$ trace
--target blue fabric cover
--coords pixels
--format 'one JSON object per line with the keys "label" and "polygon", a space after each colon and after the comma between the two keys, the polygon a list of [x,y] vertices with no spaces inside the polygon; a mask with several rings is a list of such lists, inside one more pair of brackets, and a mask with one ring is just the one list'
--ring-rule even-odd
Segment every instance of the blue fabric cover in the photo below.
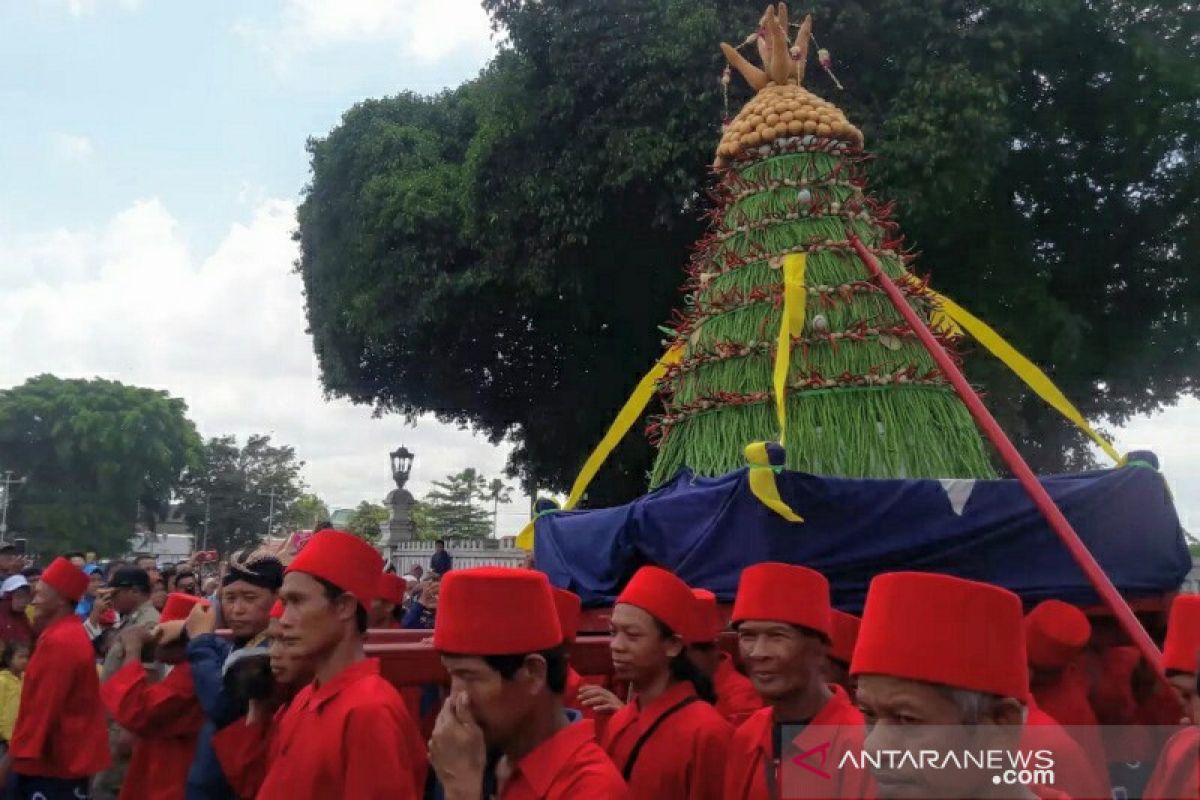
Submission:
{"label": "blue fabric cover", "polygon": [[[622,585],[639,566],[649,563],[669,567],[691,586],[708,588],[724,601],[732,601],[742,568],[761,561],[779,561],[813,567],[829,578],[836,607],[860,612],[869,580],[878,573],[901,570],[932,571],[995,583],[1015,591],[1029,604],[1052,597],[1083,605],[1100,602],[1084,575],[1015,479],[950,483],[936,480],[843,479],[786,471],[777,476],[780,494],[806,522],[792,525],[770,511],[750,493],[745,468],[717,478],[698,478],[685,472],[665,486],[622,507],[545,514],[536,520],[535,561],[555,585],[578,592],[587,607],[611,604]],[[1143,461],[1122,468],[1039,479],[1118,589],[1131,598],[1176,590],[1192,565],[1179,520],[1162,476]],[[951,497],[960,501],[958,514]]]}

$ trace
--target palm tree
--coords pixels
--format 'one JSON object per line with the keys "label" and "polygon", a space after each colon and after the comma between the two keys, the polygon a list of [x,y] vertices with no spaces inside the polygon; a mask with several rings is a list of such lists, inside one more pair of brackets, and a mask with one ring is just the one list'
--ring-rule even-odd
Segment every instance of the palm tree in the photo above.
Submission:
{"label": "palm tree", "polygon": [[506,485],[498,478],[495,478],[487,485],[484,496],[493,502],[493,538],[497,536],[498,518],[498,507],[500,503],[506,503],[510,502],[512,489]]}

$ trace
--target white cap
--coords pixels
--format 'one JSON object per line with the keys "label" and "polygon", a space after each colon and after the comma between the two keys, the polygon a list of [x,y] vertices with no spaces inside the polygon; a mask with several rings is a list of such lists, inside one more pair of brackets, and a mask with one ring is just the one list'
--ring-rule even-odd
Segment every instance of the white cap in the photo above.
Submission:
{"label": "white cap", "polygon": [[22,588],[28,588],[29,584],[26,578],[22,575],[14,575],[5,579],[0,586],[0,594],[5,595]]}

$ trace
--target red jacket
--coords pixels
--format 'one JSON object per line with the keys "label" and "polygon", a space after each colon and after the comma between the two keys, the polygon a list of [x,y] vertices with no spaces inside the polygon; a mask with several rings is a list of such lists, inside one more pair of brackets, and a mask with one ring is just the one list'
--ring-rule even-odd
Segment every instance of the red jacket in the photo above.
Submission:
{"label": "red jacket", "polygon": [[1027,720],[1023,730],[1019,746],[1022,751],[1049,750],[1053,753],[1055,781],[1054,789],[1078,800],[1098,800],[1112,796],[1106,763],[1092,763],[1080,746],[1054,719],[1038,708],[1034,702],[1030,702]]}
{"label": "red jacket", "polygon": [[[772,800],[766,772],[772,769],[783,797],[873,797],[874,786],[867,769],[839,768],[844,752],[861,750],[865,733],[863,717],[840,686],[831,686],[834,695],[789,745],[800,753],[813,752],[812,766],[832,776],[828,779],[804,768],[790,769],[781,777],[780,770],[772,766],[774,759],[773,728],[774,724],[773,709],[769,707],[757,711],[736,730],[730,749],[723,794],[725,800]],[[831,745],[825,753],[818,752],[825,741]]]}
{"label": "red jacket", "polygon": [[214,733],[212,740],[212,746],[226,780],[239,800],[253,800],[258,794],[267,772],[273,737],[277,730],[278,723],[289,707],[285,705],[277,710],[273,719],[261,720],[251,725],[244,717]]}
{"label": "red jacket", "polygon": [[190,664],[185,662],[174,667],[161,682],[150,683],[142,663],[128,664],[112,675],[101,687],[101,699],[114,721],[137,737],[120,795],[121,800],[184,800],[187,774],[195,753],[197,735],[203,722],[203,714],[195,694]]}
{"label": "red jacket", "polygon": [[[645,743],[628,780],[630,796],[636,800],[721,800],[726,758],[733,728],[709,703],[695,701],[665,719]],[[637,699],[612,715],[601,738],[601,744],[622,774],[638,740],[664,713],[688,697],[696,697],[691,682],[681,682],[671,686],[660,696],[643,707]]]}
{"label": "red jacket", "polygon": [[728,654],[723,653],[717,670],[714,676],[714,685],[717,696],[716,710],[736,728],[754,713],[763,707],[763,703],[749,679],[737,670]]}
{"label": "red jacket", "polygon": [[35,637],[28,617],[24,612],[18,613],[13,611],[10,598],[0,599],[0,642],[18,642],[31,645]]}
{"label": "red jacket", "polygon": [[589,720],[581,720],[564,728],[530,752],[515,765],[499,796],[500,800],[579,800],[590,798],[609,800],[625,800],[630,796],[627,787],[610,759],[596,743],[593,725]]}
{"label": "red jacket", "polygon": [[1055,682],[1035,687],[1032,691],[1037,707],[1058,722],[1080,746],[1088,760],[1101,773],[1107,775],[1107,758],[1099,725],[1089,699],[1089,691],[1087,675],[1080,664],[1074,663],[1064,668]]}
{"label": "red jacket", "polygon": [[1200,727],[1190,726],[1180,731],[1168,741],[1142,794],[1143,800],[1181,800],[1185,798],[1200,798]]}
{"label": "red jacket", "polygon": [[13,772],[21,775],[73,779],[85,778],[101,772],[110,765],[107,724],[99,695],[100,688],[93,647],[78,617],[69,613],[42,631],[25,673],[20,707],[10,751]]}
{"label": "red jacket", "polygon": [[272,737],[267,774],[258,795],[259,800],[290,800],[343,797],[358,800],[405,800],[422,797],[427,765],[426,748],[396,689],[380,676],[378,659],[366,659],[349,667],[321,686],[310,684],[298,693],[278,722],[276,734]]}

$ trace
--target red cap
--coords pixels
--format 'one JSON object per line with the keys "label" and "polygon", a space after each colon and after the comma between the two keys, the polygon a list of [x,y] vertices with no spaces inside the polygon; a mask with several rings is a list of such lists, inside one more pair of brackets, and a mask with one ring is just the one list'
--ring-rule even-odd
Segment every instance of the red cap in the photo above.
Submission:
{"label": "red cap", "polygon": [[712,642],[716,640],[725,626],[718,607],[716,596],[710,591],[703,589],[693,589],[692,593],[696,603],[696,610],[695,621],[697,628],[696,636],[699,642]]}
{"label": "red cap", "polygon": [[731,620],[735,624],[748,620],[760,620],[780,622],[811,629],[829,638],[831,630],[831,613],[828,581],[817,571],[804,567],[775,562],[765,562],[748,567],[742,571]]}
{"label": "red cap", "polygon": [[1164,669],[1188,673],[1196,673],[1200,648],[1200,595],[1179,595],[1173,600],[1168,619],[1167,632],[1163,650],[1162,664]]}
{"label": "red cap", "polygon": [[378,598],[394,605],[399,605],[403,603],[407,587],[403,579],[392,573],[381,573],[377,590]]}
{"label": "red cap", "polygon": [[1091,626],[1085,614],[1078,608],[1062,601],[1051,599],[1040,603],[1025,617],[1025,628],[1026,646],[1029,663],[1035,667],[1059,669],[1068,665],[1085,647],[1091,636]]}
{"label": "red cap", "polygon": [[384,562],[376,550],[365,541],[347,532],[328,529],[315,533],[288,566],[286,572],[302,572],[324,580],[355,596],[361,606],[368,609],[376,594]]}
{"label": "red cap", "polygon": [[70,601],[78,602],[86,592],[89,584],[89,576],[64,557],[57,557],[40,576],[40,580],[46,583],[66,599]]}
{"label": "red cap", "polygon": [[567,590],[552,586],[553,595],[560,628],[565,642],[569,644],[575,641],[581,613],[581,599],[575,594]]}
{"label": "red cap", "polygon": [[993,585],[938,574],[899,572],[879,575],[870,584],[851,668],[851,675],[878,674],[1025,700],[1029,690],[1021,601],[1014,593]]}
{"label": "red cap", "polygon": [[831,615],[831,643],[828,653],[829,657],[842,662],[848,665],[852,660],[854,650],[860,627],[861,619],[855,615],[832,608]]}
{"label": "red cap", "polygon": [[434,632],[433,649],[445,653],[468,655],[517,655],[547,650],[560,646],[563,640],[553,593],[545,575],[538,571],[504,567],[482,567],[450,571],[442,579]]}
{"label": "red cap", "polygon": [[160,623],[182,620],[186,619],[193,607],[198,604],[205,608],[211,606],[208,601],[192,595],[181,593],[170,593],[160,615]]}
{"label": "red cap", "polygon": [[618,597],[616,602],[635,606],[645,611],[660,621],[681,637],[686,645],[703,640],[695,629],[695,600],[689,587],[675,575],[659,567],[645,566],[638,570]]}
{"label": "red cap", "polygon": [[284,612],[284,606],[281,600],[276,600],[269,613],[269,617],[273,619],[277,619],[281,618]]}

